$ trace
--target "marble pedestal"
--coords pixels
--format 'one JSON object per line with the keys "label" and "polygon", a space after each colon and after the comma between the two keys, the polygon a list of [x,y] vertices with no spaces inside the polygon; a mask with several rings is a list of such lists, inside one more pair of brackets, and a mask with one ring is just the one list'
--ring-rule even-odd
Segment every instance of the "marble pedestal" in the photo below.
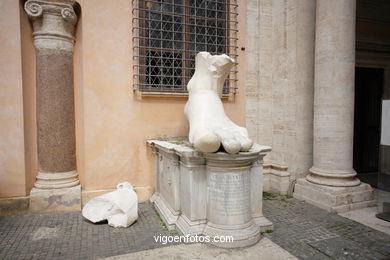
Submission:
{"label": "marble pedestal", "polygon": [[164,141],[158,140],[151,140],[147,142],[153,147],[157,157],[156,164],[156,191],[151,199],[169,229],[177,228],[183,235],[203,235],[212,237],[219,236],[233,236],[233,242],[226,243],[216,242],[210,242],[219,247],[242,247],[252,245],[259,241],[261,231],[273,229],[272,223],[262,215],[262,193],[263,189],[262,172],[262,158],[272,149],[268,147],[255,144],[250,151],[236,154],[229,154],[224,152],[210,153],[202,153],[195,151],[185,139],[174,139]]}
{"label": "marble pedestal", "polygon": [[372,189],[370,185],[365,183],[360,183],[359,185],[350,187],[336,187],[321,185],[309,182],[305,179],[298,179],[293,194],[294,198],[305,201],[320,208],[324,209],[330,212],[335,212],[339,213],[361,208],[369,207],[375,205]]}

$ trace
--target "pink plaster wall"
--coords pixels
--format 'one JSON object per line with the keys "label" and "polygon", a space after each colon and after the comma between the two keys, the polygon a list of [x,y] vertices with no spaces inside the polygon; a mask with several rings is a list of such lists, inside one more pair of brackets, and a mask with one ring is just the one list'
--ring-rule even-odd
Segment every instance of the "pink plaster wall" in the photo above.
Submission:
{"label": "pink plaster wall", "polygon": [[[77,165],[83,190],[97,190],[114,188],[118,182],[128,181],[138,187],[144,187],[152,195],[154,180],[154,156],[151,150],[146,144],[146,140],[152,138],[187,135],[188,124],[183,112],[187,98],[143,97],[132,91],[132,68],[131,1],[125,0],[108,1],[100,0],[79,0],[83,12],[77,25],[74,58],[77,156]],[[23,1],[3,0],[0,4],[1,47],[0,80],[1,87],[0,98],[0,197],[11,197],[28,195],[34,183],[37,170],[36,145],[35,96],[35,56],[31,25],[23,9]],[[244,99],[245,95],[244,82],[244,53],[240,50],[239,67],[239,94],[224,102],[226,111],[233,121],[244,126]],[[245,24],[240,23],[239,48],[244,46],[244,38]],[[245,2],[240,5],[240,16],[245,17]]]}
{"label": "pink plaster wall", "polygon": [[0,3],[0,41],[1,45],[0,52],[0,131],[0,197],[13,197],[26,195],[25,182],[24,132],[23,111],[23,96],[22,73],[20,25],[19,16],[19,2],[14,0],[2,0]]}
{"label": "pink plaster wall", "polygon": [[[119,182],[128,181],[137,186],[152,187],[154,182],[154,156],[150,148],[146,144],[147,139],[162,137],[187,135],[188,124],[183,113],[186,98],[142,97],[132,90],[132,70],[131,1],[125,0],[109,1],[97,0],[80,0],[82,15],[77,30],[77,41],[75,51],[75,75],[77,150],[78,168],[83,189],[88,190],[113,188]],[[242,125],[244,124],[244,86],[241,72],[240,92],[236,97],[225,102],[226,111],[234,121]],[[241,37],[240,45],[245,40]],[[239,64],[245,63],[240,59]],[[241,31],[245,31],[244,24]]]}
{"label": "pink plaster wall", "polygon": [[20,9],[19,7],[20,15],[21,48],[22,54],[23,101],[24,124],[25,160],[25,171],[26,193],[29,194],[34,184],[36,178],[38,166],[37,155],[37,144],[36,105],[36,92],[35,51],[32,34],[33,33],[32,26],[23,7],[24,0],[21,0]]}

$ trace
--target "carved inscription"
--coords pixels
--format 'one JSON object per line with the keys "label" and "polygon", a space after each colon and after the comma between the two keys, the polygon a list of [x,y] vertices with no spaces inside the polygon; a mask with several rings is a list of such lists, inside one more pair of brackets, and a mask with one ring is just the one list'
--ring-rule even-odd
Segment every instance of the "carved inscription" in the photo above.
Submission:
{"label": "carved inscription", "polygon": [[246,173],[218,173],[210,172],[208,178],[210,216],[213,220],[214,223],[223,224],[229,224],[220,222],[230,222],[229,219],[233,218],[236,220],[240,219],[245,223],[250,217],[250,174]]}

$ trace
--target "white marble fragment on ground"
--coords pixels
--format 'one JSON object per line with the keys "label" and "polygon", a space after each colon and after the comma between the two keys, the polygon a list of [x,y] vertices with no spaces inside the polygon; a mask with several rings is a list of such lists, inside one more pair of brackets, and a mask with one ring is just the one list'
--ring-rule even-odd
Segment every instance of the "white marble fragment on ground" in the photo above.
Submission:
{"label": "white marble fragment on ground", "polygon": [[108,193],[97,197],[90,200],[84,207],[82,211],[83,217],[94,223],[100,222],[108,219],[108,224],[113,227],[128,227],[137,220],[138,216],[138,201],[137,194],[134,192],[133,187],[130,183],[126,182],[117,185],[117,190]]}

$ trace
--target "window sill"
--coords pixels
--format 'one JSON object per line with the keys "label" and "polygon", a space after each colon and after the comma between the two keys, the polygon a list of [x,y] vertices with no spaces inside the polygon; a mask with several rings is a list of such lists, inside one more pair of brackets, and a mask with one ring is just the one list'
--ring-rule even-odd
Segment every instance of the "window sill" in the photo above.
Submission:
{"label": "window sill", "polygon": [[[182,98],[188,98],[189,94],[187,93],[183,93],[165,92],[146,92],[138,91],[138,92],[141,96],[142,97],[163,97]],[[223,94],[221,98],[224,99],[229,99],[230,96],[234,94]]]}

